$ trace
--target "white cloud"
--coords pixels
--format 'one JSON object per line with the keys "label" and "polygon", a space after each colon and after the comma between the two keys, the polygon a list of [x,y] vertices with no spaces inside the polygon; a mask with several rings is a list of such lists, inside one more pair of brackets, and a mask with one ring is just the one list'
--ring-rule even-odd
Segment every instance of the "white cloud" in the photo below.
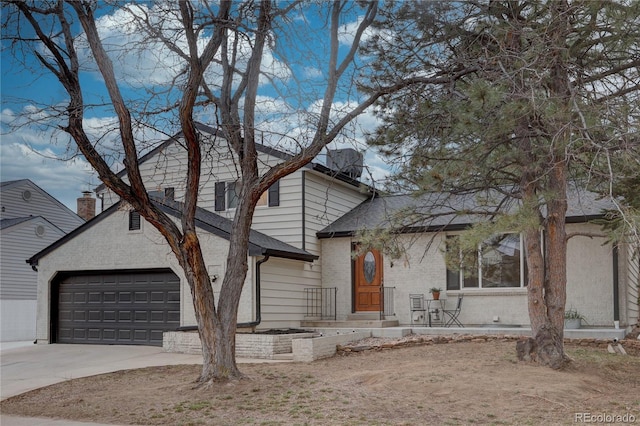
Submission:
{"label": "white cloud", "polygon": [[0,158],[1,180],[8,181],[28,178],[72,210],[76,211],[76,199],[81,196],[82,191],[91,190],[97,185],[97,181],[88,163],[81,157],[76,157],[71,160],[63,161],[60,156],[50,148],[36,149],[20,141],[21,137],[19,133],[2,134],[2,143],[0,147]]}
{"label": "white cloud", "polygon": [[[157,37],[149,37],[145,27],[147,22],[167,40],[174,44],[175,48],[183,52],[189,51],[186,39],[180,30],[181,24],[178,18],[179,11],[173,2],[159,2],[150,7],[145,4],[129,4],[97,19],[96,23],[101,40],[113,64],[118,80],[130,86],[138,88],[153,85],[167,86],[173,84],[180,84],[187,77],[181,74],[187,67],[186,61],[169,48]],[[267,46],[262,59],[262,71],[272,79],[287,80],[292,74],[286,65],[275,58],[272,51]],[[83,66],[88,70],[94,72],[97,78],[101,79],[83,33],[78,39],[79,51]],[[239,58],[235,66],[241,70],[245,67],[251,52],[252,41],[242,37],[238,43]],[[221,67],[213,62],[205,73],[205,78],[214,90],[221,81]],[[199,35],[198,44],[200,54],[210,39],[207,32],[203,31]],[[270,79],[266,76],[261,76],[260,84],[268,84]]]}
{"label": "white cloud", "polygon": [[[78,151],[76,144],[69,135],[58,128],[58,117],[51,116],[32,106],[27,106],[19,114],[7,108],[0,112],[1,137],[0,156],[0,179],[4,181],[28,178],[75,212],[77,199],[85,190],[92,190],[101,183],[92,167]],[[117,129],[118,122],[115,117],[91,117],[84,119],[84,127],[87,134],[109,165],[116,171],[121,168],[122,150],[119,133]],[[142,141],[139,146],[142,151],[150,149],[166,138],[166,134],[147,128],[135,129],[136,140]]]}
{"label": "white cloud", "polygon": [[[352,45],[358,28],[361,24],[364,18],[365,17],[360,16],[354,21],[341,25],[339,29],[338,38],[339,42],[343,45],[350,46]],[[371,27],[369,27],[363,31],[360,42],[362,43],[365,42],[375,35],[376,30]]]}

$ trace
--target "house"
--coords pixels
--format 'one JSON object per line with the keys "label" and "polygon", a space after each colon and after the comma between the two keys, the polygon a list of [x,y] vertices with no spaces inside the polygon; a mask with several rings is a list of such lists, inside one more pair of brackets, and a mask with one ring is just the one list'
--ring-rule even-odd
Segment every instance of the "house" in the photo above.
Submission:
{"label": "house", "polygon": [[[443,255],[448,243],[478,218],[452,215],[455,205],[447,205],[437,198],[428,199],[425,208],[436,214],[431,222],[405,227],[399,238],[411,243],[400,258],[393,258],[371,249],[356,257],[352,255],[359,242],[358,232],[384,224],[390,213],[407,206],[413,199],[407,196],[382,195],[357,180],[360,158],[347,151],[338,153],[327,165],[312,163],[283,178],[266,191],[256,209],[248,255],[249,268],[240,302],[238,322],[253,329],[313,327],[313,321],[330,316],[333,323],[384,316],[393,324],[410,325],[409,293],[427,293],[430,287],[442,287],[449,301],[464,293],[464,306],[459,319],[466,325],[527,326],[528,319],[522,243],[518,234],[507,234],[479,250],[481,267],[470,278],[447,268]],[[130,207],[101,185],[96,191],[104,212],[29,259],[38,270],[38,311],[37,338],[39,342],[161,344],[163,332],[195,326],[195,319],[190,292],[182,271],[161,235]],[[612,247],[590,221],[600,216],[607,206],[587,192],[573,197],[567,219],[569,232],[577,234],[569,240],[568,305],[582,312],[591,326],[612,328],[616,320],[623,329],[638,322],[638,262],[626,246]],[[229,232],[234,211],[237,175],[233,155],[224,138],[214,129],[198,124],[207,157],[202,172],[197,226],[214,293],[218,292],[225,271]],[[179,206],[184,196],[186,156],[178,134],[140,158],[141,173],[157,205],[179,222]],[[270,167],[288,155],[259,144],[259,164]]]}
{"label": "house", "polygon": [[[53,245],[33,256],[30,261],[38,270],[39,289],[37,340],[51,342],[139,343],[162,344],[157,332],[196,325],[191,296],[182,270],[158,231],[101,185],[96,190],[103,212]],[[306,289],[321,288],[320,241],[315,234],[372,195],[371,189],[347,173],[341,173],[315,162],[281,179],[264,196],[256,208],[248,260],[250,265],[239,308],[238,321],[262,329],[299,327],[306,314]],[[236,167],[226,141],[214,129],[199,125],[208,156],[202,171],[198,222],[199,236],[216,295],[225,272],[229,229],[235,206]],[[141,172],[155,199],[175,216],[178,204],[184,198],[186,153],[177,134],[140,159]],[[259,144],[259,163],[267,166],[275,164],[287,154]]]}
{"label": "house", "polygon": [[[338,306],[338,319],[345,318],[351,313],[368,308],[359,302],[360,292],[366,293],[368,281],[359,269],[366,266],[366,256],[372,261],[380,264],[376,269],[381,276],[376,279],[392,290],[394,314],[405,324],[411,321],[409,294],[427,294],[430,288],[442,288],[449,299],[456,300],[458,295],[463,294],[464,300],[459,319],[463,324],[482,326],[529,326],[527,301],[526,274],[523,242],[518,234],[503,234],[481,247],[469,274],[462,274],[446,265],[444,253],[447,249],[448,243],[473,223],[485,219],[480,216],[457,215],[453,212],[470,208],[476,197],[450,197],[446,194],[429,194],[418,200],[406,195],[379,197],[366,201],[318,233],[322,243],[323,285],[335,286],[339,294],[351,294],[352,298],[340,299],[343,303]],[[589,191],[570,190],[566,225],[569,236],[567,254],[567,307],[575,309],[582,313],[590,327],[613,327],[616,320],[622,329],[638,323],[638,273],[640,261],[628,245],[612,246],[598,225],[591,223],[596,219],[602,219],[604,211],[614,206]],[[359,263],[359,257],[352,261],[349,257],[358,241],[358,231],[384,226],[392,213],[416,204],[432,213],[431,218],[420,223],[407,225],[397,237],[400,245],[407,248],[398,259],[390,258],[373,249],[363,255],[365,260]],[[371,310],[380,309],[375,304]]]}
{"label": "house", "polygon": [[2,182],[0,186],[1,213],[0,232],[2,243],[0,249],[0,341],[35,340],[37,274],[26,261],[37,252],[53,243],[83,223],[84,220],[31,181],[27,179]]}

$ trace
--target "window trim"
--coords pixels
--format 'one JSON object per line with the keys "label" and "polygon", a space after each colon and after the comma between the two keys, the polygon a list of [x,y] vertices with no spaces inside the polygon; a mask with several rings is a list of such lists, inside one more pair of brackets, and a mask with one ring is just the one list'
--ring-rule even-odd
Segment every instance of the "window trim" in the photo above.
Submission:
{"label": "window trim", "polygon": [[[481,291],[504,292],[527,289],[527,282],[526,259],[524,251],[524,241],[522,233],[508,232],[504,232],[496,235],[519,235],[519,286],[513,286],[483,287],[483,262],[482,258],[483,244],[479,245],[476,252],[477,264],[477,286],[465,286],[464,266],[457,271],[446,268],[446,285],[447,291]],[[450,288],[450,284],[452,276],[457,276],[457,283],[456,288]],[[445,238],[445,247],[447,238],[455,238],[461,234],[448,234]],[[460,262],[463,254],[460,253]]]}
{"label": "window trim", "polygon": [[[218,212],[235,210],[237,205],[237,194],[235,199],[230,197],[236,194],[240,181],[236,180],[237,181],[221,181],[215,182],[214,191],[214,211]],[[280,206],[280,196],[279,179],[260,196],[265,198],[260,204],[260,200],[256,206],[257,208],[272,207]]]}

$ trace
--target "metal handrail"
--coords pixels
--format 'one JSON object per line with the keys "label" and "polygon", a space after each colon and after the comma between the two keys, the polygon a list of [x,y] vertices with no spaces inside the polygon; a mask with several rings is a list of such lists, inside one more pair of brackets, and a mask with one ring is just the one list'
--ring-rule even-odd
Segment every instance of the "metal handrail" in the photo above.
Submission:
{"label": "metal handrail", "polygon": [[394,299],[394,291],[395,287],[380,286],[380,320],[384,319],[388,316],[395,316]]}
{"label": "metal handrail", "polygon": [[336,307],[337,301],[337,287],[333,287],[331,288],[304,288],[306,303],[306,313],[305,317],[319,317],[324,320],[329,319],[337,320],[337,311]]}

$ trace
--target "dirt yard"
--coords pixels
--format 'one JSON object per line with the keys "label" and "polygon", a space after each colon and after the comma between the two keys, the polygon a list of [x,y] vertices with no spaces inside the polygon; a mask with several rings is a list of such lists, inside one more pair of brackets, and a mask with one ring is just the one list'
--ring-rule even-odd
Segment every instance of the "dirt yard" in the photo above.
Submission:
{"label": "dirt yard", "polygon": [[488,341],[414,346],[395,349],[358,351],[311,363],[244,364],[240,366],[248,379],[235,383],[216,386],[205,391],[193,389],[193,383],[199,372],[199,366],[177,366],[125,371],[69,381],[31,392],[3,401],[0,406],[3,414],[58,418],[121,424],[194,425],[204,424],[221,425],[257,424],[263,425],[346,424],[352,425],[481,424],[573,424],[577,416],[608,420],[640,419],[640,358],[636,352],[626,356],[609,354],[603,348],[567,346],[567,352],[575,360],[569,369],[560,372],[516,361],[514,342]]}

